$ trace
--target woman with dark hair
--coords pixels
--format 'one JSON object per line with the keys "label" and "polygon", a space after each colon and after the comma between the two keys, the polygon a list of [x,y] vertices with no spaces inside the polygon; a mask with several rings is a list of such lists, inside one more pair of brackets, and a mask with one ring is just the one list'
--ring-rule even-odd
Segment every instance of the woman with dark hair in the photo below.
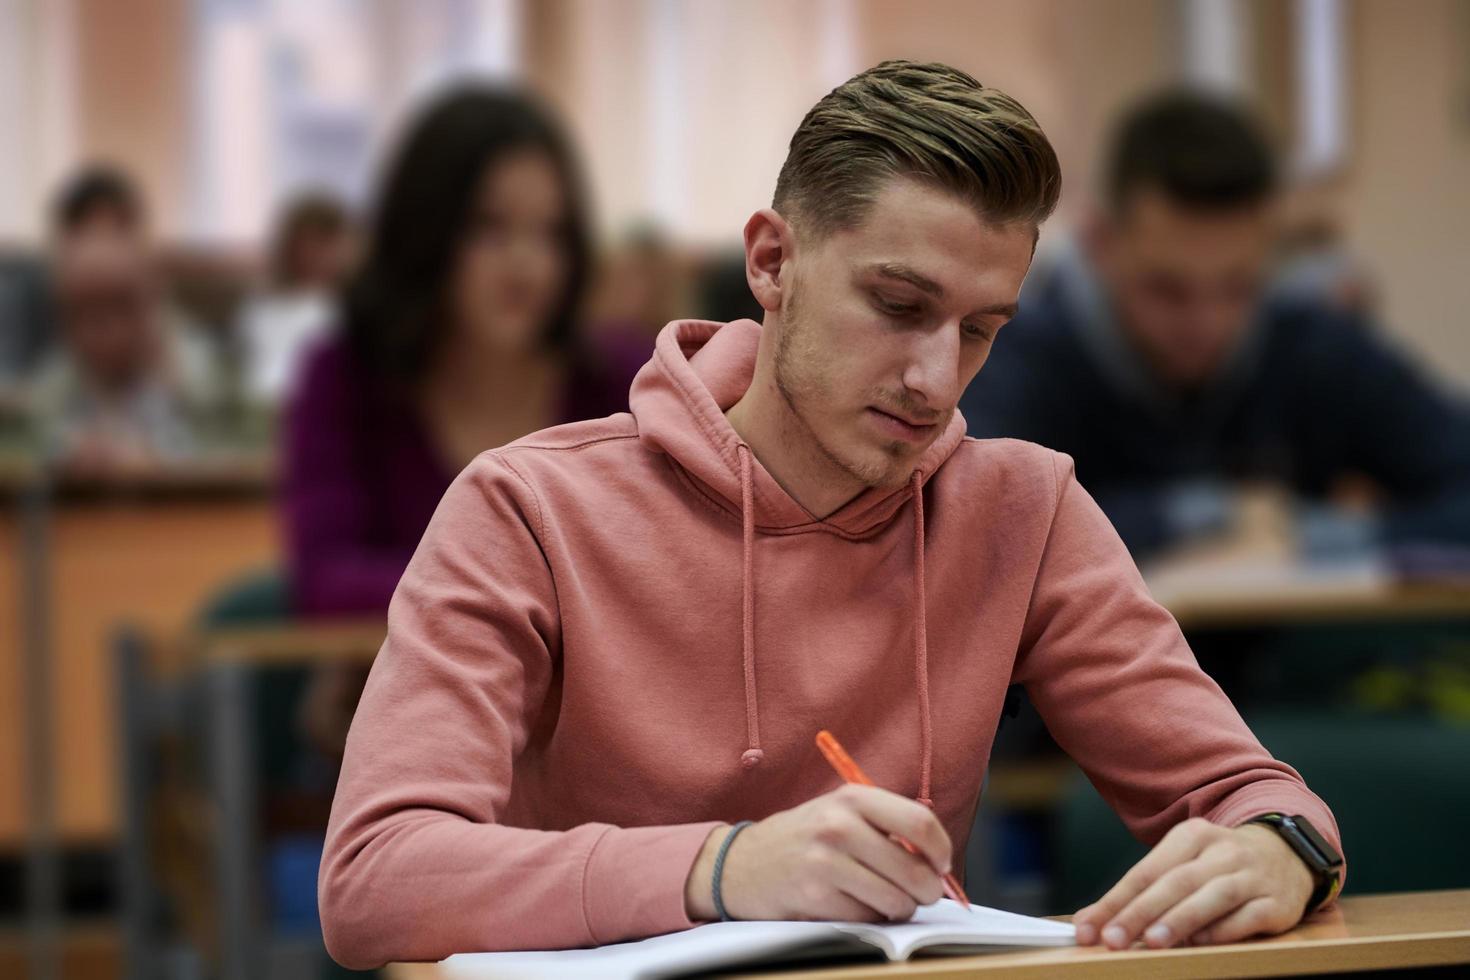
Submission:
{"label": "woman with dark hair", "polygon": [[557,124],[539,104],[519,92],[475,87],[458,89],[434,101],[411,127],[388,169],[357,273],[346,292],[344,329],[313,351],[301,373],[285,426],[285,503],[291,592],[298,612],[309,615],[381,613],[451,478],[479,453],[549,425],[625,411],[628,387],[646,352],[641,349],[589,348],[574,328],[589,264],[589,236],[575,160]]}
{"label": "woman with dark hair", "polygon": [[[392,593],[441,497],[457,473],[479,453],[556,423],[627,411],[628,388],[647,351],[581,340],[576,325],[589,258],[587,222],[573,154],[555,122],[537,102],[511,91],[470,86],[434,99],[409,127],[385,171],[354,275],[342,297],[342,328],[318,340],[299,365],[284,420],[283,489],[289,600],[298,616],[385,615]],[[313,894],[318,839],[308,844],[311,882],[295,876],[296,834],[319,836],[331,799],[336,770],[367,671],[354,664],[313,669],[300,695],[293,676],[265,697],[294,704],[298,733],[318,751],[302,752],[294,743],[265,747],[272,867],[273,894]]]}

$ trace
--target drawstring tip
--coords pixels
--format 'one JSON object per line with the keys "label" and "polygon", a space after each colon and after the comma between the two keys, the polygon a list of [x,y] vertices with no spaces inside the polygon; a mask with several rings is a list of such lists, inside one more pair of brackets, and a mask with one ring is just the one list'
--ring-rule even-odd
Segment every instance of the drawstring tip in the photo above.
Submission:
{"label": "drawstring tip", "polygon": [[927,808],[932,810],[934,805],[932,799],[925,797],[919,797],[916,801]]}
{"label": "drawstring tip", "polygon": [[753,769],[763,761],[764,757],[764,752],[758,748],[753,748],[745,750],[741,757],[741,764],[744,769],[749,770]]}

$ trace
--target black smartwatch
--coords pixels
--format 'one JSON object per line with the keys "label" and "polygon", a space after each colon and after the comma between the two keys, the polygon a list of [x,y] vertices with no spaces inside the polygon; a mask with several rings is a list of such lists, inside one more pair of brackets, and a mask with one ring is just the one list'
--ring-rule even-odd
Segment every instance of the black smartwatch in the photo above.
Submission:
{"label": "black smartwatch", "polygon": [[1335,898],[1341,885],[1342,858],[1303,815],[1288,816],[1280,813],[1269,813],[1247,820],[1247,824],[1263,824],[1275,830],[1304,862],[1313,876],[1315,886],[1305,908],[1304,915],[1311,913]]}

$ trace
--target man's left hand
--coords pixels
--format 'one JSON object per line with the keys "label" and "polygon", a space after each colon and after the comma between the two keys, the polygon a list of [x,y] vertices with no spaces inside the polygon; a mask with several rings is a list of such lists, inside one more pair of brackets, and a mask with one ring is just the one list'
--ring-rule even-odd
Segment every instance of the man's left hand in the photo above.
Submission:
{"label": "man's left hand", "polygon": [[1234,942],[1255,935],[1280,933],[1296,925],[1313,890],[1313,877],[1304,862],[1272,828],[1254,823],[1229,829],[1196,817],[1174,826],[1150,852],[1097,902],[1078,911],[1074,917],[1079,946],[1102,942],[1112,949],[1127,949],[1139,938],[1152,948]]}

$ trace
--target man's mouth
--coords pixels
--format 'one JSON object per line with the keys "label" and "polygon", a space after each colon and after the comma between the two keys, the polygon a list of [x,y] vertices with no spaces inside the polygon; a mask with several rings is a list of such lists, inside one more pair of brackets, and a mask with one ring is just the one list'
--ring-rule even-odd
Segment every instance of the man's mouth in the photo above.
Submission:
{"label": "man's mouth", "polygon": [[870,405],[866,411],[868,415],[880,429],[891,436],[912,442],[920,442],[930,437],[937,426],[937,421],[920,422]]}

